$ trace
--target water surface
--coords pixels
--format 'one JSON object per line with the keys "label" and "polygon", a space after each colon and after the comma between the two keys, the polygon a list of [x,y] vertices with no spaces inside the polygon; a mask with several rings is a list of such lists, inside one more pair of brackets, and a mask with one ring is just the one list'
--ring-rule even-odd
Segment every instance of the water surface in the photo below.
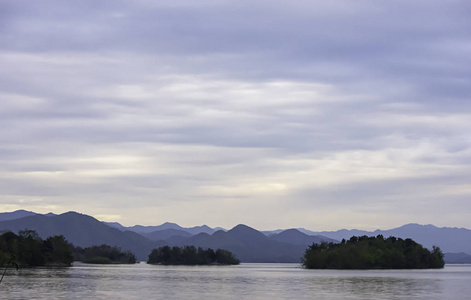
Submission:
{"label": "water surface", "polygon": [[236,266],[156,266],[143,263],[132,265],[95,265],[75,263],[73,267],[51,269],[41,268],[9,270],[0,286],[0,298],[11,299],[231,299],[417,299],[467,299],[471,293],[471,265],[447,265],[444,269],[434,270],[376,270],[358,271],[336,270],[306,270],[295,264],[243,264]]}

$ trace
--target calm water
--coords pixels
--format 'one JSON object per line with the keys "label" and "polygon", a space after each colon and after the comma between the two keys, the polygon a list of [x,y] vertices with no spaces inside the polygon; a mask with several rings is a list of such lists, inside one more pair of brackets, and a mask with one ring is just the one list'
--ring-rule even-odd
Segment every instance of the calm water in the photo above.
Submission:
{"label": "calm water", "polygon": [[148,265],[144,263],[133,265],[101,266],[76,263],[73,267],[58,269],[22,269],[18,272],[13,270],[8,272],[0,286],[0,297],[6,299],[151,299],[330,299],[471,299],[471,265],[449,265],[440,270],[358,271],[302,270],[297,264],[242,264],[238,266],[170,267]]}

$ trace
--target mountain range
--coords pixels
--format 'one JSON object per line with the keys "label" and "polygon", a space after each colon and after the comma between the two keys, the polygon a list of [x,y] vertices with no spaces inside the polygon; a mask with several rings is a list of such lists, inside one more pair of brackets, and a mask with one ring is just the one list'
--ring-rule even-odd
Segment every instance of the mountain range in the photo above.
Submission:
{"label": "mountain range", "polygon": [[18,211],[11,213],[0,213],[0,230],[9,230],[17,233],[21,230],[28,229],[35,230],[42,239],[52,235],[64,235],[68,241],[77,246],[87,247],[93,245],[107,244],[113,246],[117,246],[124,250],[132,251],[141,260],[145,260],[152,249],[165,245],[176,246],[193,245],[205,248],[224,249],[231,251],[243,262],[299,262],[307,246],[313,242],[319,243],[323,241],[331,242],[335,240],[306,235],[297,231],[305,241],[305,245],[299,244],[300,236],[296,236],[297,244],[290,243],[290,234],[269,237],[254,229],[244,225],[239,225],[228,231],[211,229],[207,226],[202,226],[190,228],[184,228],[172,223],[165,223],[159,226],[141,226],[125,227],[116,222],[112,224],[101,222],[90,216],[73,212],[69,212],[59,215],[50,214],[46,215]]}
{"label": "mountain range", "polygon": [[152,249],[165,245],[176,246],[193,245],[204,248],[226,249],[232,252],[243,262],[299,262],[307,247],[313,243],[330,242],[337,242],[343,239],[348,239],[352,236],[375,236],[380,234],[385,237],[394,236],[404,238],[411,238],[428,248],[434,245],[439,246],[445,253],[445,260],[449,263],[471,263],[471,230],[463,228],[440,228],[430,225],[409,224],[389,230],[364,231],[360,230],[347,230],[315,232],[302,228],[282,230],[266,231],[262,232],[242,224],[236,226],[229,230],[218,228],[211,228],[205,225],[188,228],[182,227],[174,223],[166,223],[156,226],[139,226],[125,227],[118,223],[107,223],[99,221],[92,217],[74,212],[70,212],[59,215],[51,213],[43,215],[23,210],[13,212],[0,213],[0,231],[10,230],[17,233],[24,229],[32,229],[37,231],[39,236],[43,238],[53,235],[63,234],[73,245],[85,247],[93,245],[107,244],[131,251],[141,260],[145,260]]}
{"label": "mountain range", "polygon": [[116,222],[108,223],[105,222],[105,224],[118,229],[122,231],[131,231],[142,234],[148,234],[157,231],[168,230],[168,229],[185,231],[193,235],[204,232],[204,233],[211,234],[215,232],[216,230],[209,227],[207,225],[197,226],[189,228],[184,228],[174,223],[166,222],[161,225],[157,226],[147,226],[137,225],[130,227],[126,227]]}

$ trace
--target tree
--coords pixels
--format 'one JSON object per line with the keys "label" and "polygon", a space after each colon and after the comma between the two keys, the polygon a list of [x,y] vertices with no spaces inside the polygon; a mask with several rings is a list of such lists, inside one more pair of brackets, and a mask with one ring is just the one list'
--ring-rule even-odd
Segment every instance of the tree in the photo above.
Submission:
{"label": "tree", "polygon": [[53,265],[70,266],[72,262],[72,257],[71,244],[69,244],[63,236],[55,236],[42,240],[34,230],[21,230],[18,235],[11,232],[6,232],[0,236],[0,266],[14,266],[15,261],[20,266],[38,266]]}
{"label": "tree", "polygon": [[67,241],[63,235],[58,235],[49,237],[44,241],[44,245],[46,257],[47,264],[61,264],[69,266],[72,264],[73,260],[72,245]]}

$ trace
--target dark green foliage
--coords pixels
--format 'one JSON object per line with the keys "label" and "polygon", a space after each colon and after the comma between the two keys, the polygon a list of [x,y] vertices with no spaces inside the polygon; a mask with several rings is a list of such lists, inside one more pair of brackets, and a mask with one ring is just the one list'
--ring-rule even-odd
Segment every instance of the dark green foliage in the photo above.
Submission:
{"label": "dark green foliage", "polygon": [[54,264],[56,261],[61,262],[66,262],[70,265],[73,261],[72,245],[66,240],[64,236],[60,235],[56,236],[49,237],[44,241],[45,257],[47,264]]}
{"label": "dark green foliage", "polygon": [[343,240],[338,244],[330,243],[312,244],[306,251],[302,260],[303,267],[310,269],[413,269],[436,268],[443,268],[444,265],[443,254],[439,248],[434,246],[431,252],[411,239],[404,239],[393,237],[385,239],[381,234],[376,237],[371,237],[363,236],[359,237],[353,236],[347,241]]}
{"label": "dark green foliage", "polygon": [[6,232],[0,236],[0,266],[4,266],[14,256],[17,263],[21,266],[70,266],[73,260],[71,245],[62,235],[50,237],[43,241],[34,230],[21,230],[18,235],[11,232]]}
{"label": "dark green foliage", "polygon": [[239,260],[235,258],[233,254],[227,250],[217,249],[216,252],[212,249],[203,249],[200,247],[196,248],[195,246],[185,246],[182,248],[175,246],[171,248],[168,246],[164,246],[153,250],[149,256],[148,263],[151,264],[176,265],[208,265],[212,264],[225,265],[231,265],[240,264]]}
{"label": "dark green foliage", "polygon": [[136,258],[134,254],[129,251],[124,252],[118,247],[114,247],[104,244],[99,246],[93,246],[85,248],[78,247],[74,247],[74,260],[81,261],[86,263],[103,264],[132,264],[136,263]]}
{"label": "dark green foliage", "polygon": [[108,257],[104,257],[96,256],[98,257],[93,257],[84,261],[84,262],[92,264],[110,264],[113,262]]}
{"label": "dark green foliage", "polygon": [[[217,249],[215,253],[215,259],[217,263],[224,264],[238,264],[240,263],[238,259],[229,251],[222,249]],[[213,251],[210,249],[209,249],[209,250]]]}

